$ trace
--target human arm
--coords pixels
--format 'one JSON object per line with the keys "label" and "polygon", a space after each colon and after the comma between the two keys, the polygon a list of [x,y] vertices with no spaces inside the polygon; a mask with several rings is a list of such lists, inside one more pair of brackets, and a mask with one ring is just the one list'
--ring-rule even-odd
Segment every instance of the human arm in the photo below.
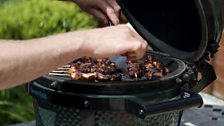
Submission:
{"label": "human arm", "polygon": [[134,32],[125,25],[116,26],[98,29],[66,33],[58,35],[37,39],[20,41],[0,40],[0,51],[1,49],[0,58],[0,89],[12,87],[22,83],[30,81],[40,76],[45,74],[58,67],[60,67],[82,56],[89,56],[99,58],[122,54],[126,54],[130,59],[138,59],[142,57],[147,48],[147,44],[138,34]]}

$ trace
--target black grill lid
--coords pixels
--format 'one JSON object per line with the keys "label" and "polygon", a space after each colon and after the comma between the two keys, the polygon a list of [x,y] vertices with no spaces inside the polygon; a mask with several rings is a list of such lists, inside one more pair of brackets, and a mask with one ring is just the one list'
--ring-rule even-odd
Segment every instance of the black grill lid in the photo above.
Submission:
{"label": "black grill lid", "polygon": [[203,55],[208,47],[212,47],[211,52],[215,52],[217,50],[218,46],[217,42],[220,40],[222,31],[222,21],[220,4],[218,4],[219,0],[180,0],[149,0],[145,1],[129,0],[118,0],[118,4],[119,3],[125,15],[134,28],[155,50],[164,52],[169,54],[175,57],[186,61],[193,62],[197,62]]}

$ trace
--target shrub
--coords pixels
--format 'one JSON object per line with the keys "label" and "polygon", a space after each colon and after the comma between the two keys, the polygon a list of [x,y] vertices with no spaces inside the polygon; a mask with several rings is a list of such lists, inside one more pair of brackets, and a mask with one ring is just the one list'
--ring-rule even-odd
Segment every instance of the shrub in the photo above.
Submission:
{"label": "shrub", "polygon": [[91,28],[97,26],[97,24],[93,17],[90,16],[83,12],[81,12],[79,8],[75,4],[58,1],[52,0],[24,0],[21,2],[8,2],[0,5],[0,18],[1,16],[0,22],[1,26],[0,27],[0,38],[11,39],[27,39],[40,37],[68,31],[86,28]]}

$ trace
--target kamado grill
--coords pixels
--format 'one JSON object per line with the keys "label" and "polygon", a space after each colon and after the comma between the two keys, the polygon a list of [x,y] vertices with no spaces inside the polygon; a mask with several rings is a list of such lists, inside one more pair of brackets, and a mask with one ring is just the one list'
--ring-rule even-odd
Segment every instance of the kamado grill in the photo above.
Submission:
{"label": "kamado grill", "polygon": [[[217,51],[220,38],[222,31],[222,25],[221,8],[218,0],[186,0],[182,1],[176,0],[167,1],[165,0],[149,1],[119,0],[118,2],[127,18],[135,29],[156,51],[147,51],[143,61],[152,55],[152,62],[160,63],[165,67],[157,69],[169,70],[161,76],[149,78],[148,74],[150,70],[142,74],[135,73],[129,71],[125,74],[118,70],[114,71],[115,76],[110,76],[110,68],[108,75],[99,73],[99,68],[97,67],[97,73],[86,76],[88,69],[78,71],[75,65],[80,59],[69,64],[31,82],[28,86],[29,93],[33,96],[36,115],[36,124],[39,126],[100,126],[165,126],[170,125],[174,126],[179,125],[182,114],[182,110],[195,106],[200,107],[203,103],[202,99],[198,93],[209,84],[216,79],[213,67],[206,62]],[[135,70],[129,67],[134,64],[129,64],[128,69]]]}

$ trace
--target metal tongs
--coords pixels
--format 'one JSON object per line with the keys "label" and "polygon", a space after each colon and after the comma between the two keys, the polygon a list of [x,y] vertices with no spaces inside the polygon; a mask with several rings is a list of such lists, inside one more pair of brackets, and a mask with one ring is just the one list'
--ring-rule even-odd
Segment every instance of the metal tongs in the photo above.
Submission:
{"label": "metal tongs", "polygon": [[127,62],[127,58],[124,56],[111,56],[110,58],[109,56],[109,61],[110,59],[113,63],[114,61],[118,69],[120,69],[122,71],[127,71],[127,66],[128,68]]}

